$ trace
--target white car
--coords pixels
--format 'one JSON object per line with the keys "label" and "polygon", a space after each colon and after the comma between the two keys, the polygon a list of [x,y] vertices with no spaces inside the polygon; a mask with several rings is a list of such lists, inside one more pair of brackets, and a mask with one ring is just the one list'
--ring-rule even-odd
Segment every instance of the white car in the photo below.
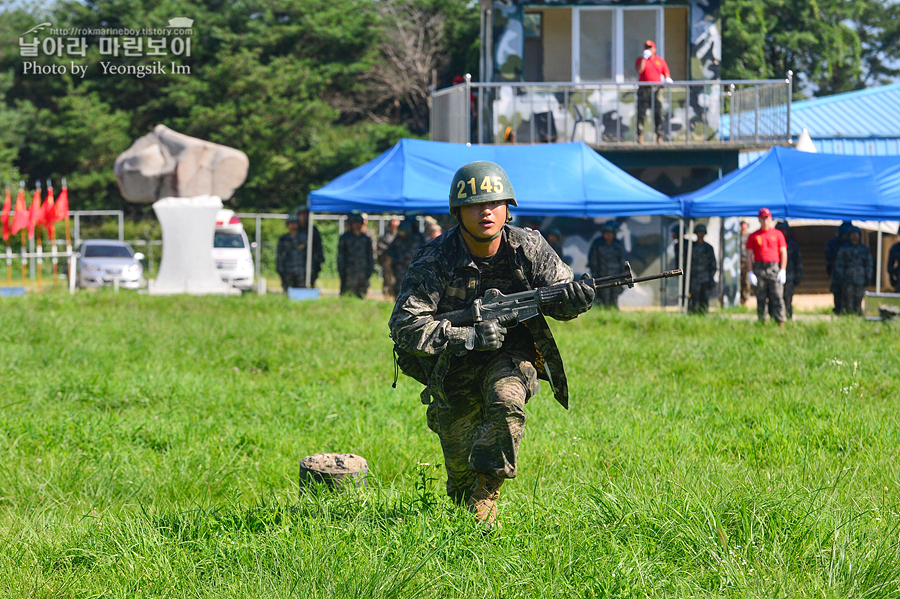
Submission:
{"label": "white car", "polygon": [[136,289],[143,287],[143,267],[140,261],[144,259],[144,255],[133,251],[129,244],[115,240],[84,240],[77,255],[78,287],[97,287],[117,284],[122,287]]}
{"label": "white car", "polygon": [[246,233],[240,220],[231,210],[221,210],[217,215],[214,236],[212,256],[216,266],[223,280],[235,287],[244,290],[251,290],[254,285],[254,278],[255,270],[251,251],[252,247],[248,240]]}

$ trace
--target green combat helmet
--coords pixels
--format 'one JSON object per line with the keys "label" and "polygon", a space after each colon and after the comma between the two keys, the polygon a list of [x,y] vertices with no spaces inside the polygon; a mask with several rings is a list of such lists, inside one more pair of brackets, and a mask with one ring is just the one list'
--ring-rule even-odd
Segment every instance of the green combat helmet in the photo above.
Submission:
{"label": "green combat helmet", "polygon": [[[461,227],[468,233],[459,217],[459,208],[463,206],[499,202],[507,202],[507,223],[511,222],[512,216],[508,209],[509,205],[517,206],[514,190],[504,169],[498,164],[487,161],[474,161],[463,166],[454,174],[449,195],[449,211],[458,221]],[[471,239],[477,243],[489,243],[502,234],[502,229],[490,239],[480,239],[470,234]]]}
{"label": "green combat helmet", "polygon": [[455,209],[467,205],[506,201],[513,206],[517,206],[514,190],[504,169],[498,164],[487,161],[476,161],[467,164],[458,169],[452,180],[449,197],[449,206],[451,214],[455,214]]}
{"label": "green combat helmet", "polygon": [[297,215],[298,214],[291,214],[287,216],[286,220],[286,224],[295,223],[299,224],[299,219]]}
{"label": "green combat helmet", "polygon": [[359,213],[351,213],[348,217],[347,221],[349,222],[347,223],[363,223],[364,221],[363,215]]}
{"label": "green combat helmet", "polygon": [[707,228],[704,224],[700,224],[695,227],[694,232],[697,234],[707,234]]}

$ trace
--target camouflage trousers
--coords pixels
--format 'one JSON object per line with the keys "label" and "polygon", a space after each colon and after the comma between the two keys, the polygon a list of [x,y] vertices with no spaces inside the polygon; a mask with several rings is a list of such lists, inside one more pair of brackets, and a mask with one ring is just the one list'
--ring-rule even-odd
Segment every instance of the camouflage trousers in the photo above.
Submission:
{"label": "camouflage trousers", "polygon": [[744,306],[750,296],[751,290],[751,286],[749,280],[749,272],[745,264],[745,260],[742,258],[740,285],[740,305]]}
{"label": "camouflage trousers", "polygon": [[618,298],[621,294],[623,290],[618,287],[614,287],[615,288],[600,289],[596,291],[595,296],[594,303],[609,308],[618,309]]}
{"label": "camouflage trousers", "polygon": [[460,360],[461,364],[450,369],[445,380],[454,382],[445,387],[447,400],[434,399],[427,409],[427,421],[429,428],[439,436],[447,474],[447,494],[459,503],[464,503],[475,489],[476,473],[487,473],[504,478],[514,478],[516,474],[517,455],[526,420],[524,405],[539,389],[537,373],[529,355],[523,351],[503,349],[479,354],[483,360]]}
{"label": "camouflage trousers", "polygon": [[284,272],[279,274],[281,275],[283,289],[286,293],[288,288],[302,288],[306,286],[305,276],[305,272],[291,273]]}
{"label": "camouflage trousers", "polygon": [[691,281],[687,312],[693,314],[705,314],[709,312],[709,295],[712,287],[708,282],[698,283]]}
{"label": "camouflage trousers", "polygon": [[382,272],[383,284],[382,289],[383,295],[387,298],[392,298],[396,297],[395,294],[396,283],[393,271],[392,259],[388,256],[383,256],[379,263],[382,268]]}
{"label": "camouflage trousers", "polygon": [[777,322],[785,322],[786,318],[783,294],[783,285],[777,282],[777,275],[780,269],[779,263],[754,263],[753,269],[758,281],[756,289],[758,321],[763,322],[767,318],[767,310]]}
{"label": "camouflage trousers", "polygon": [[866,288],[864,285],[856,285],[844,284],[840,286],[841,294],[841,313],[848,314],[854,314],[863,315],[862,302]]}
{"label": "camouflage trousers", "polygon": [[[792,303],[793,297],[795,293],[795,285],[790,279],[783,285],[783,297],[786,314],[787,319],[792,319],[793,314]],[[774,318],[776,317],[770,310],[770,314]]]}
{"label": "camouflage trousers", "polygon": [[340,295],[350,294],[362,299],[365,298],[370,284],[368,276],[361,273],[347,273],[341,280]]}

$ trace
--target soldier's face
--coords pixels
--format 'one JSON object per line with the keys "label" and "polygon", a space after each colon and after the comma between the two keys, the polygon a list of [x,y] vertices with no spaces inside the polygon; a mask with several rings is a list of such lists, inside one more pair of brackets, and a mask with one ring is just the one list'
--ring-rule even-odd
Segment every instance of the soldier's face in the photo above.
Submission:
{"label": "soldier's face", "polygon": [[304,212],[298,212],[297,216],[299,221],[299,226],[304,228],[307,227],[308,221],[308,213]]}
{"label": "soldier's face", "polygon": [[287,223],[287,227],[290,234],[294,235],[298,232],[299,228],[299,224],[295,222],[289,222],[291,223]]}
{"label": "soldier's face", "polygon": [[860,241],[861,237],[860,233],[855,231],[850,233],[850,240],[851,244],[856,245],[858,245]]}
{"label": "soldier's face", "polygon": [[492,202],[490,203],[468,205],[460,207],[460,217],[467,231],[472,235],[479,238],[486,239],[496,235],[502,228],[506,222],[507,210],[506,202]]}
{"label": "soldier's face", "polygon": [[603,231],[603,236],[607,244],[611,244],[613,241],[615,237],[615,233],[611,231],[605,231],[604,233]]}
{"label": "soldier's face", "polygon": [[350,228],[353,234],[358,236],[361,232],[363,227],[363,223],[361,222],[352,222],[354,223],[350,223]]}
{"label": "soldier's face", "polygon": [[698,233],[700,232],[696,233],[698,243],[703,243],[705,237],[705,233]]}

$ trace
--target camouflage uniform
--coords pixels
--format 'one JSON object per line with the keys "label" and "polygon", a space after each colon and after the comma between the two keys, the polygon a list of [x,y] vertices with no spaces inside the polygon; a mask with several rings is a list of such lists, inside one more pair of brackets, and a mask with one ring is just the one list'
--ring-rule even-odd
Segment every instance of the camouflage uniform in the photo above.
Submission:
{"label": "camouflage uniform", "polygon": [[397,236],[397,232],[389,229],[378,239],[376,246],[376,260],[382,269],[383,289],[382,287],[383,294],[387,297],[395,296],[396,288],[396,282],[394,277],[391,256],[386,252]]}
{"label": "camouflage uniform", "polygon": [[891,247],[887,262],[887,269],[890,284],[894,290],[896,292],[900,291],[900,241]]}
{"label": "camouflage uniform", "polygon": [[401,287],[411,261],[419,248],[425,243],[424,238],[418,230],[410,229],[406,235],[398,234],[387,250],[387,254],[391,261],[395,285],[394,290],[394,295],[399,296]]}
{"label": "camouflage uniform", "polygon": [[860,243],[855,245],[849,242],[841,246],[837,254],[834,266],[835,276],[840,286],[841,292],[841,305],[842,313],[852,313],[863,314],[861,303],[867,286],[872,276],[873,270],[873,259],[868,247]]}
{"label": "camouflage uniform", "polygon": [[803,274],[803,269],[799,246],[792,238],[786,238],[788,259],[786,270],[786,282],[783,288],[783,296],[787,318],[792,320],[792,299],[795,293],[795,288],[801,281]]}
{"label": "camouflage uniform", "polygon": [[347,231],[340,236],[338,245],[337,262],[337,267],[341,283],[340,294],[351,294],[361,298],[365,298],[369,285],[369,280],[374,270],[374,251],[375,243],[373,237],[367,231],[355,236],[352,231]]}
{"label": "camouflage uniform", "polygon": [[[489,258],[473,258],[468,251],[458,226],[423,246],[414,257],[400,291],[389,323],[402,370],[426,386],[420,397],[427,407],[427,424],[440,438],[448,477],[446,493],[461,503],[473,493],[476,473],[489,473],[502,479],[516,477],[517,455],[525,424],[525,404],[539,389],[538,378],[549,380],[558,402],[568,408],[568,387],[561,356],[543,314],[510,328],[499,350],[470,352],[465,349],[467,327],[452,327],[448,321],[440,319],[440,314],[468,307],[490,287],[508,293],[572,281],[572,271],[557,256],[538,232],[506,225],[500,252]],[[548,314],[556,318],[569,320],[570,316]]]}
{"label": "camouflage uniform", "polygon": [[[287,232],[279,237],[276,249],[276,269],[282,280],[282,285],[285,292],[289,287],[298,288],[306,288],[306,274],[307,244],[308,230],[300,229],[295,236]],[[311,287],[314,287],[324,259],[321,237],[317,228],[313,227],[313,245]]]}
{"label": "camouflage uniform", "polygon": [[826,272],[831,278],[829,288],[833,295],[834,307],[833,312],[839,315],[842,311],[841,301],[842,297],[841,288],[835,273],[834,266],[839,249],[848,242],[847,235],[851,223],[845,221],[838,229],[836,236],[830,239],[825,246],[825,252]]}
{"label": "camouflage uniform", "polygon": [[[616,239],[609,245],[602,236],[595,240],[589,251],[588,266],[593,277],[598,278],[622,273],[625,269],[625,250]],[[596,291],[595,302],[606,307],[617,308],[618,297],[623,291],[623,287],[615,287]]]}
{"label": "camouflage uniform", "polygon": [[[717,262],[714,250],[711,245],[705,242],[693,244],[691,259],[690,282],[690,290],[687,309],[689,313],[704,314],[709,311],[709,292],[715,288],[714,277],[717,271]],[[683,263],[687,264],[686,256]]]}

